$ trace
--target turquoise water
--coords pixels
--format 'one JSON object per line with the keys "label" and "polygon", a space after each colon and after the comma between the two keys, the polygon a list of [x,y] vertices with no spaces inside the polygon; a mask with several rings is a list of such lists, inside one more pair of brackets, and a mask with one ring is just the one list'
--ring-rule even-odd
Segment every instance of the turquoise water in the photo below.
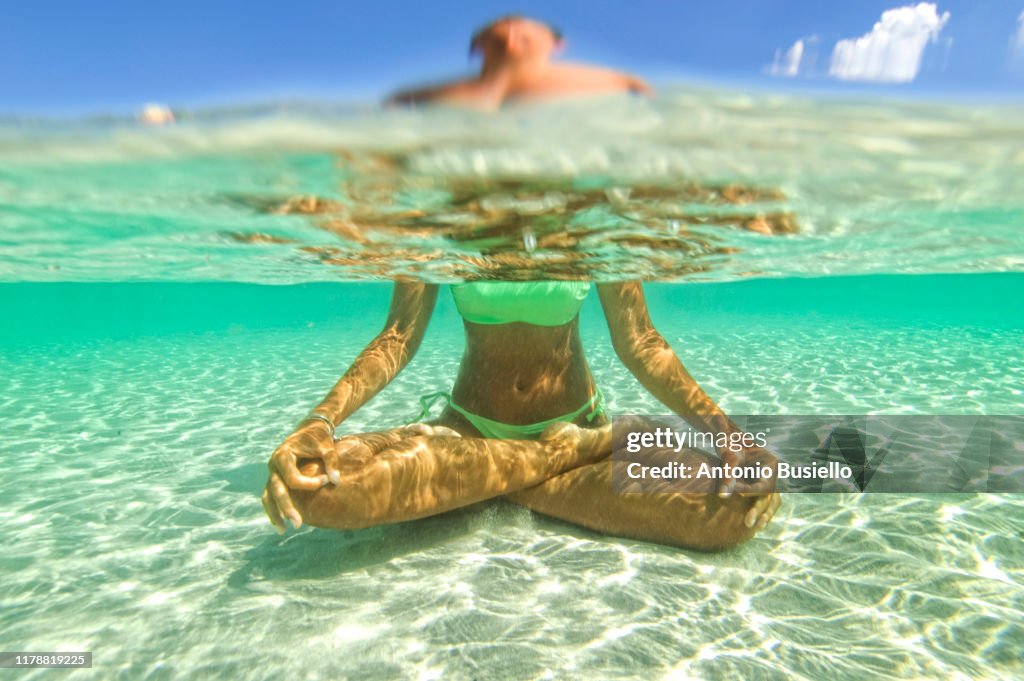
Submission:
{"label": "turquoise water", "polygon": [[[177,126],[146,130],[130,120],[0,122],[0,281],[226,280],[265,283],[381,279],[400,274],[444,282],[482,275],[536,277],[547,274],[724,281],[743,276],[826,276],[846,274],[1021,271],[1024,266],[1024,109],[1019,105],[953,105],[804,98],[679,88],[666,90],[654,101],[610,99],[549,108],[514,109],[495,115],[299,106],[197,113]],[[756,219],[790,215],[796,231],[780,237],[736,227]],[[318,216],[289,214],[288,200],[314,196],[329,202]],[[482,251],[495,255],[529,251],[529,261],[474,258]],[[731,186],[766,191],[729,198],[716,190]],[[481,192],[474,206],[454,201],[458,193]],[[571,244],[544,236],[569,231]],[[485,185],[503,179],[526,188]],[[358,223],[357,235],[343,226]]]}
{"label": "turquoise water", "polygon": [[[94,669],[58,672],[70,678],[649,679],[1018,679],[1024,675],[1024,496],[1012,494],[790,494],[770,526],[738,549],[711,555],[600,535],[497,501],[434,518],[355,532],[303,529],[280,537],[269,526],[259,502],[269,454],[336,381],[384,321],[389,273],[444,282],[466,275],[673,279],[645,285],[653,320],[695,378],[727,412],[774,414],[1024,414],[1024,159],[1019,108],[827,101],[679,89],[655,101],[483,117],[307,108],[201,114],[172,129],[142,130],[126,121],[0,123],[0,491],[0,650],[93,650]],[[354,432],[396,425],[417,415],[419,395],[451,386],[465,342],[451,299],[444,291],[423,345],[410,366],[344,424]],[[615,358],[595,295],[580,314],[588,362],[614,414],[664,411]],[[774,236],[743,228],[745,220],[792,213],[799,229]],[[780,190],[746,202],[722,199],[729,185]],[[329,206],[315,215],[279,209],[311,195]],[[457,202],[466,177],[487,190],[473,202]],[[719,188],[650,198],[672,184]],[[18,678],[50,678],[56,671],[17,671]],[[576,234],[570,243],[549,240],[560,231]]]}
{"label": "turquoise water", "polygon": [[[6,648],[93,650],[95,670],[64,673],[73,678],[263,678],[287,674],[302,678],[822,678],[1020,678],[1024,635],[1024,499],[1019,495],[789,495],[770,527],[739,549],[712,556],[597,535],[500,502],[422,521],[350,533],[305,529],[279,538],[265,520],[258,500],[267,456],[377,330],[389,293],[385,284],[314,284],[279,287],[224,283],[14,284],[0,286],[0,310],[10,330],[0,341],[0,417],[4,422],[1,518],[7,539],[2,565],[0,639]],[[655,322],[705,388],[733,413],[1024,413],[1021,373],[1022,308],[1005,304],[1024,295],[1024,277],[1018,273],[769,280],[647,288]],[[458,317],[445,293],[418,356],[393,384],[349,420],[354,431],[401,423],[416,414],[416,395],[449,387],[463,343]],[[587,356],[614,412],[658,413],[659,408],[615,359],[593,295],[581,318]]]}

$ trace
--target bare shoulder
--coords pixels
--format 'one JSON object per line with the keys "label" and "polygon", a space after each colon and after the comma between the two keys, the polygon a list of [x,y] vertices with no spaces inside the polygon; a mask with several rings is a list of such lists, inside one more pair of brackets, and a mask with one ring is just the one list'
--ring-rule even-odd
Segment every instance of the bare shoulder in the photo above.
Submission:
{"label": "bare shoulder", "polygon": [[563,91],[592,92],[633,92],[648,95],[653,94],[653,90],[645,81],[634,75],[613,69],[593,65],[573,63],[560,63],[549,66],[545,85],[560,87]]}

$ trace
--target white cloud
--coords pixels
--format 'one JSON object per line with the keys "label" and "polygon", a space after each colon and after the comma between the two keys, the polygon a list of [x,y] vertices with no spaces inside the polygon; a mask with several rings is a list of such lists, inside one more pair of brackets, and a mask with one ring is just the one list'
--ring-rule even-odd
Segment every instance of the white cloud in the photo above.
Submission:
{"label": "white cloud", "polygon": [[886,10],[870,32],[858,38],[840,40],[834,47],[829,75],[840,79],[891,83],[912,82],[916,77],[920,69],[923,53],[928,42],[934,42],[950,17],[949,11],[939,15],[935,3],[922,2],[914,6],[907,6]]}
{"label": "white cloud", "polygon": [[780,48],[776,52],[774,61],[768,72],[773,75],[793,77],[798,75],[805,48],[803,39],[798,39],[784,54]]}
{"label": "white cloud", "polygon": [[1017,75],[1024,74],[1024,11],[1022,11],[1017,20],[1016,32],[1011,36],[1009,53],[1008,68]]}

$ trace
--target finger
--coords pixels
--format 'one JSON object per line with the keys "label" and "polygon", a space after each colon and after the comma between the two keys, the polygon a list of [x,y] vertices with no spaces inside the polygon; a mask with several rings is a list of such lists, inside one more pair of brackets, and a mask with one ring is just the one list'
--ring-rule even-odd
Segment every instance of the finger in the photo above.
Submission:
{"label": "finger", "polygon": [[438,437],[461,437],[460,433],[446,426],[423,423],[414,423],[406,426],[401,430],[402,434],[408,437],[413,436]]}
{"label": "finger", "polygon": [[268,467],[272,474],[280,475],[290,488],[314,491],[327,484],[327,476],[311,476],[303,474],[298,465],[298,458],[291,447],[283,446],[275,450],[268,461]]}
{"label": "finger", "polygon": [[[727,473],[723,467],[722,477],[719,486],[718,494],[720,498],[727,498],[732,495],[736,488],[736,479],[731,475]],[[728,460],[724,462],[729,466],[733,466],[732,462]]]}
{"label": "finger", "polygon": [[307,492],[314,492],[328,483],[327,475],[304,475],[300,472],[294,455],[288,455],[274,461],[279,465],[275,467],[271,464],[270,469],[278,472],[292,490],[304,490]]}
{"label": "finger", "polygon": [[754,499],[752,505],[748,510],[745,516],[744,520],[746,527],[751,528],[758,524],[769,503],[771,495],[761,495]]}
{"label": "finger", "polygon": [[758,530],[764,529],[774,516],[781,503],[781,498],[778,493],[774,493],[767,496],[762,504],[760,504],[760,513],[756,525]]}
{"label": "finger", "polygon": [[756,530],[759,531],[764,529],[767,525],[770,519],[769,515],[762,514],[759,518],[756,525]]}
{"label": "finger", "polygon": [[735,490],[736,482],[734,478],[723,475],[722,480],[720,484],[718,493],[720,498],[727,498],[731,496]]}
{"label": "finger", "polygon": [[[732,495],[736,488],[736,479],[731,475],[725,474],[723,469],[723,476],[719,488],[719,497],[723,498],[727,498]],[[729,451],[720,453],[721,460],[732,469],[739,465],[739,460],[736,454]]]}
{"label": "finger", "polygon": [[338,456],[336,450],[324,453],[322,458],[325,473],[327,478],[331,484],[336,485],[340,484],[341,479]]}
{"label": "finger", "polygon": [[461,434],[453,429],[445,426],[435,425],[433,428],[433,436],[438,437],[443,437],[462,438]]}
{"label": "finger", "polygon": [[749,509],[745,515],[744,519],[744,523],[747,528],[753,528],[757,522],[757,521],[760,516],[759,508],[755,505]]}
{"label": "finger", "polygon": [[767,525],[773,515],[773,511],[771,509],[771,504],[769,503],[767,508],[763,510],[757,521],[756,528],[758,530],[764,529]]}
{"label": "finger", "polygon": [[431,425],[424,423],[415,423],[407,425],[403,429],[403,433],[412,436],[418,435],[423,436],[430,436],[434,434],[434,429]]}
{"label": "finger", "polygon": [[781,505],[781,495],[775,493],[771,495],[771,499],[768,505],[766,512],[762,514],[765,524],[772,519],[780,507]]}
{"label": "finger", "polygon": [[286,530],[285,523],[272,499],[268,489],[265,488],[261,497],[261,502],[267,516],[274,527],[279,534],[284,534]]}
{"label": "finger", "polygon": [[295,529],[299,529],[302,524],[302,519],[292,503],[289,493],[289,489],[278,476],[274,476],[269,483],[271,487],[271,492],[281,515],[290,520]]}

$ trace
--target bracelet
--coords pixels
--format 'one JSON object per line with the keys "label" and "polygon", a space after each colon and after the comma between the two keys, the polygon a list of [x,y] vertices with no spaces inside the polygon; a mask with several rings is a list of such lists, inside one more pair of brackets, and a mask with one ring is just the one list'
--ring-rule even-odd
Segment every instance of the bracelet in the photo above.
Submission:
{"label": "bracelet", "polygon": [[334,439],[335,433],[335,426],[334,421],[322,414],[312,411],[299,423],[314,420],[325,423],[328,427],[330,436]]}

